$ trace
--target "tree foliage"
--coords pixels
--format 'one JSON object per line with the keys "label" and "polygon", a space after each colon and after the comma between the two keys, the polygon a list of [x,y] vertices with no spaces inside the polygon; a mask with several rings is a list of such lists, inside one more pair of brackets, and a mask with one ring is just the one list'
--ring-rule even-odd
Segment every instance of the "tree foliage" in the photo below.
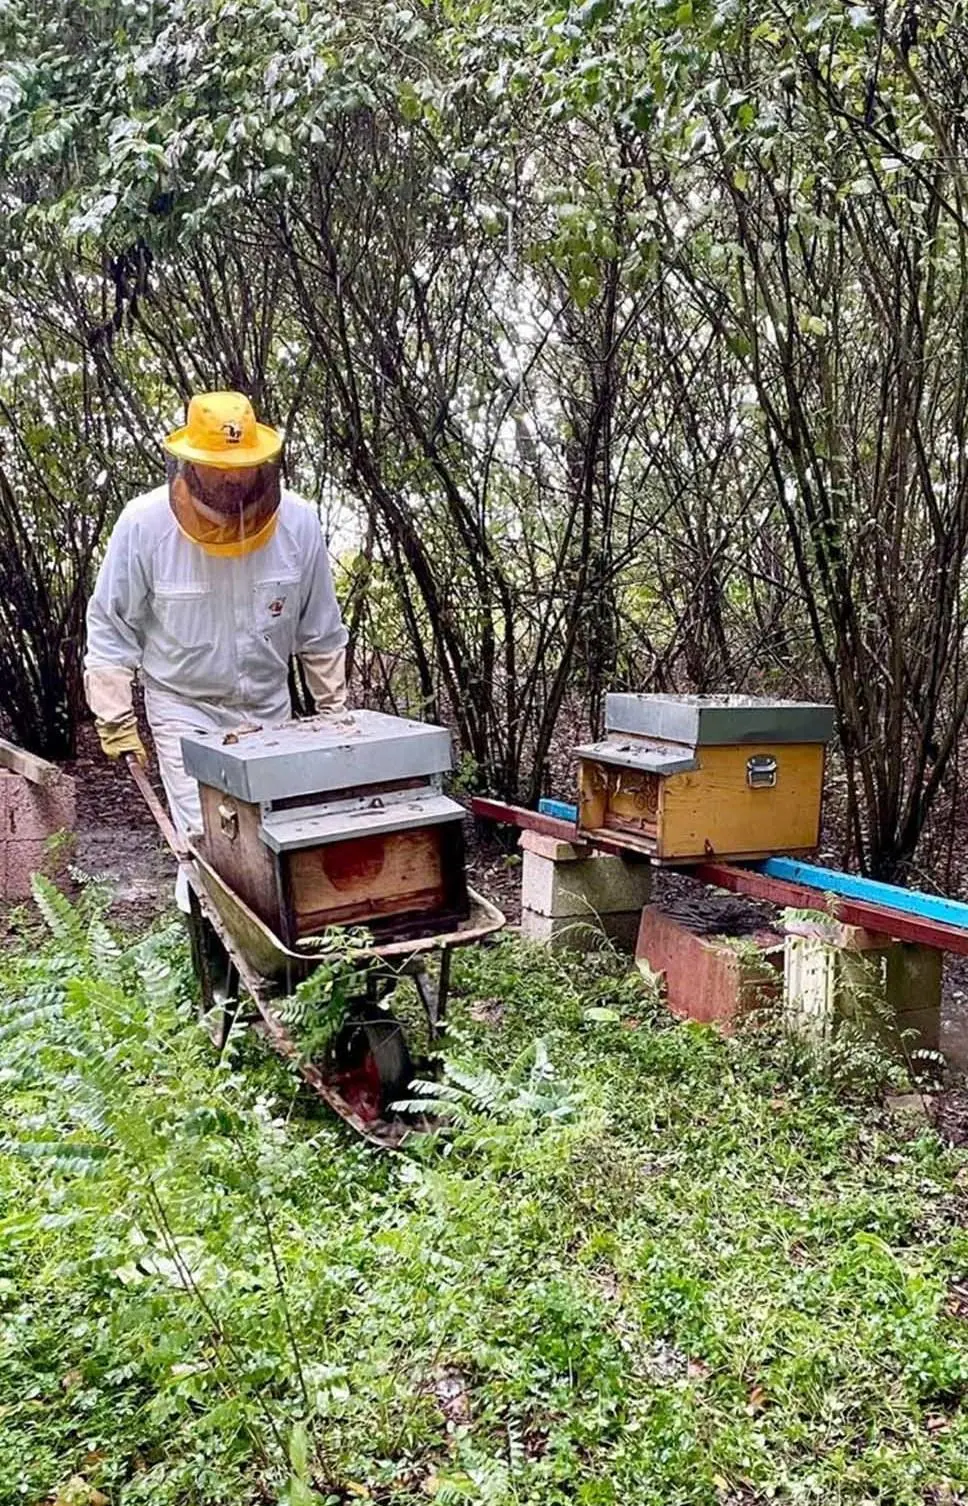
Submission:
{"label": "tree foliage", "polygon": [[593,0],[541,10],[515,3],[321,6],[170,0],[151,5],[85,0],[65,19],[56,5],[0,10],[0,153],[5,221],[0,243],[8,324],[27,339],[49,319],[82,356],[135,453],[148,443],[154,411],[209,383],[239,385],[289,434],[292,478],[323,503],[335,492],[352,499],[361,523],[348,586],[357,666],[392,698],[453,719],[478,783],[509,796],[539,792],[563,707],[577,695],[595,727],[608,686],[784,691],[835,699],[848,797],[846,851],[880,874],[903,871],[940,796],[948,798],[965,711],[963,563],[968,548],[964,427],[963,6],[817,3],[801,10],[773,0]]}

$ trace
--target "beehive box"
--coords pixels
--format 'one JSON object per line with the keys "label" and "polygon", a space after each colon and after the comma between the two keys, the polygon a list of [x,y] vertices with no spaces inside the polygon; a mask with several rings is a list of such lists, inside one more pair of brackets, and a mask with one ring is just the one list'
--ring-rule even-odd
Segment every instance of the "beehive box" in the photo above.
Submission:
{"label": "beehive box", "polygon": [[318,718],[271,729],[195,734],[182,739],[185,768],[199,782],[203,822],[203,852],[216,872],[289,947],[331,925],[365,925],[381,938],[433,933],[463,918],[468,913],[461,807],[441,793],[442,775],[451,768],[450,739],[446,729],[370,711],[357,711],[340,718]]}
{"label": "beehive box", "polygon": [[810,853],[818,847],[826,745],[833,732],[833,712],[830,706],[736,696],[692,696],[613,694],[606,697],[606,737],[579,749],[579,829],[591,835],[606,835],[661,862],[695,862],[717,858],[762,858],[775,853]]}

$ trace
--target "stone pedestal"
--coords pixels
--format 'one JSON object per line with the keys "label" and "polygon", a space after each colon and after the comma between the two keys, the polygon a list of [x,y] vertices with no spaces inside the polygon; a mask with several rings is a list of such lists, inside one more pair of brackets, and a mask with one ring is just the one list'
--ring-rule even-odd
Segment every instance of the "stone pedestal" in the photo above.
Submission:
{"label": "stone pedestal", "polygon": [[632,953],[643,905],[648,901],[651,891],[652,869],[647,862],[591,852],[586,844],[573,844],[525,831],[519,841],[523,854],[521,932],[525,937],[560,950],[588,951],[593,949],[605,939]]}
{"label": "stone pedestal", "polygon": [[943,954],[937,949],[895,941],[854,927],[810,928],[809,924],[786,936],[784,972],[784,1010],[792,1027],[818,1040],[830,1039],[841,1024],[848,1021],[898,1055],[920,1050],[939,1050]]}
{"label": "stone pedestal", "polygon": [[59,850],[52,838],[73,832],[75,825],[75,781],[63,774],[54,785],[39,786],[21,775],[0,768],[0,899],[19,901],[30,898],[32,874],[41,872],[53,877],[63,871],[70,854],[69,842]]}
{"label": "stone pedestal", "polygon": [[714,1024],[727,1031],[743,1014],[778,1002],[782,996],[783,938],[767,928],[737,939],[700,934],[653,904],[643,911],[636,949],[636,959],[643,971],[662,977],[668,1009],[678,1017]]}

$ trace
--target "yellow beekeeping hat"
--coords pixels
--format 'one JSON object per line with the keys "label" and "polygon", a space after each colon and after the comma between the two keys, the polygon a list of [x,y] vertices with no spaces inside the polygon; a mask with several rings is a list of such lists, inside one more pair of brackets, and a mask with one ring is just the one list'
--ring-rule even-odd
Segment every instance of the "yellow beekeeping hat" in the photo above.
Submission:
{"label": "yellow beekeeping hat", "polygon": [[219,469],[230,469],[257,466],[275,457],[282,448],[282,436],[272,427],[257,422],[251,403],[242,393],[229,391],[198,394],[189,403],[186,425],[167,436],[163,442],[166,450],[179,459]]}

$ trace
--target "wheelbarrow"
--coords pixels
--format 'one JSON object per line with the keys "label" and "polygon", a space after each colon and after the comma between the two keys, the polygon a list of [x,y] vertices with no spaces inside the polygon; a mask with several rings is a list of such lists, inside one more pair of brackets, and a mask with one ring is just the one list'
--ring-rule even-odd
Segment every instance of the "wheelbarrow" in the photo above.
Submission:
{"label": "wheelbarrow", "polygon": [[[199,985],[199,1012],[219,1052],[224,1049],[234,1024],[249,1024],[296,1069],[308,1087],[363,1138],[382,1148],[396,1148],[425,1123],[392,1111],[416,1076],[436,1076],[435,1052],[445,1025],[453,950],[481,941],[504,927],[505,917],[495,906],[471,889],[469,915],[453,929],[362,946],[338,953],[351,975],[345,1016],[318,1063],[307,1055],[283,1018],[282,1004],[314,971],[333,959],[324,949],[326,938],[307,938],[293,951],[242,900],[207,861],[200,839],[184,838],[175,828],[142,767],[130,754],[126,761],[132,779],[187,880],[190,908],[187,919],[193,964]],[[405,977],[411,979],[427,1025],[424,1051],[412,1049],[404,1026],[385,1002]]]}

